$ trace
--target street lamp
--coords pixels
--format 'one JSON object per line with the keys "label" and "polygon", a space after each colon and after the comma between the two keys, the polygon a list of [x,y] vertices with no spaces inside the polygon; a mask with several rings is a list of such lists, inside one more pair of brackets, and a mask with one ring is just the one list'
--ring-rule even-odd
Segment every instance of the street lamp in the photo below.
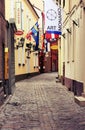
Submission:
{"label": "street lamp", "polygon": [[[24,46],[25,38],[21,37],[19,41],[18,40],[18,45],[16,45],[15,49],[19,49],[17,48],[22,47]],[[16,40],[15,41],[16,43]]]}

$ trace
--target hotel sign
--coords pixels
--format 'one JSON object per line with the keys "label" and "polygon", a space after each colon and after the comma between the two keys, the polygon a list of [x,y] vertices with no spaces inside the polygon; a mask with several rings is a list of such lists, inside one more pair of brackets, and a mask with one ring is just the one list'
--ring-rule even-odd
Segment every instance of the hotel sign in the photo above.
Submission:
{"label": "hotel sign", "polygon": [[16,23],[17,29],[21,29],[22,21],[21,22],[22,19],[21,14],[22,16],[21,11],[21,2],[16,2]]}

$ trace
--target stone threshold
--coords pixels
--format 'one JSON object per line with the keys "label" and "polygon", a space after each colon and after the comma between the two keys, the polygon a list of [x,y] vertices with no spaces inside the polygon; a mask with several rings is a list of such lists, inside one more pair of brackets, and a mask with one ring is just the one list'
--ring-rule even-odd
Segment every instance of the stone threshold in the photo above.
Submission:
{"label": "stone threshold", "polygon": [[85,97],[81,96],[75,96],[74,99],[76,103],[82,107],[85,107]]}

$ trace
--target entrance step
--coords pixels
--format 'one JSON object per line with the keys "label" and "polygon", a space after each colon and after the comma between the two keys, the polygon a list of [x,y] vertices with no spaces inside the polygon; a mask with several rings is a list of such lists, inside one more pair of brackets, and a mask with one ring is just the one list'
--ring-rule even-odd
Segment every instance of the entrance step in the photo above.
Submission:
{"label": "entrance step", "polygon": [[81,96],[75,96],[74,99],[77,104],[83,107],[85,107],[85,97]]}
{"label": "entrance step", "polygon": [[56,78],[56,82],[61,82],[59,81],[61,80]]}
{"label": "entrance step", "polygon": [[82,93],[82,95],[85,99],[85,93]]}

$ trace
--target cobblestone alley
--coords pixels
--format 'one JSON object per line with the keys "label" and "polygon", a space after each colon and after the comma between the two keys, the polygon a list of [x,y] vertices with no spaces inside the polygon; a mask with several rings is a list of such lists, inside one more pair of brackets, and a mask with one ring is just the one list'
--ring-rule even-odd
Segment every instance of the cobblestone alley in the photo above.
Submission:
{"label": "cobblestone alley", "polygon": [[56,73],[45,73],[35,77],[21,81],[16,83],[16,87],[15,92],[13,95],[14,96],[9,97],[6,102],[0,109],[0,130],[85,130],[85,107],[81,107],[77,105],[74,101],[74,97],[73,93],[67,90],[66,87],[61,85],[61,83],[56,83]]}

